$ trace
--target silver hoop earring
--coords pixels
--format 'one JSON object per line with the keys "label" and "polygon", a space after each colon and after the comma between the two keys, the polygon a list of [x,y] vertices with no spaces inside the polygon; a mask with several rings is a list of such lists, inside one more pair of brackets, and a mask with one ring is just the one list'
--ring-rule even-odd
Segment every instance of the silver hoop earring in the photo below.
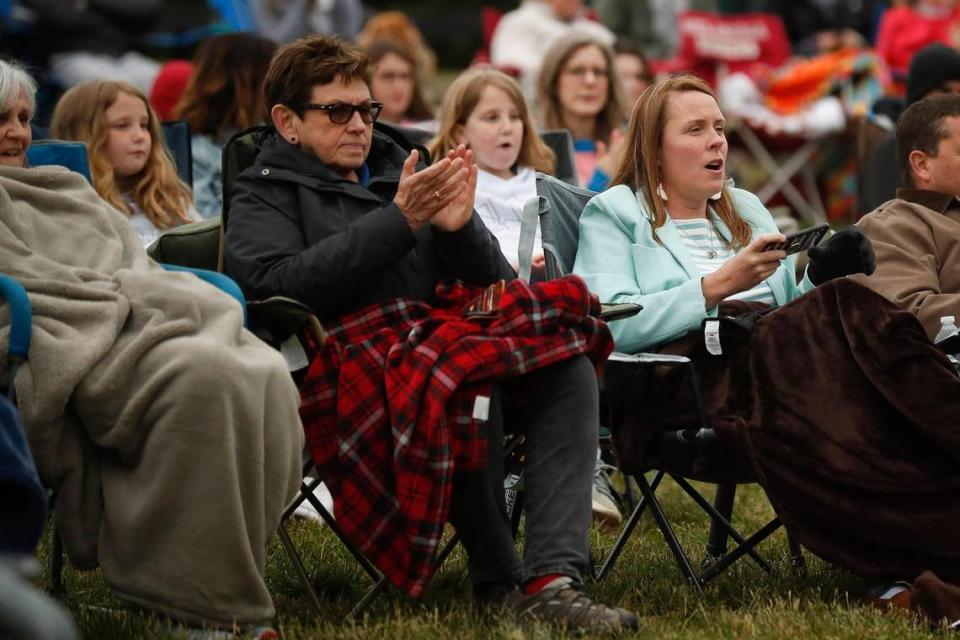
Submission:
{"label": "silver hoop earring", "polygon": [[664,202],[668,201],[668,197],[666,192],[662,184],[663,183],[658,183],[656,189],[657,194]]}
{"label": "silver hoop earring", "polygon": [[710,196],[709,199],[713,201],[717,201],[717,200],[721,199],[722,195],[722,190]]}

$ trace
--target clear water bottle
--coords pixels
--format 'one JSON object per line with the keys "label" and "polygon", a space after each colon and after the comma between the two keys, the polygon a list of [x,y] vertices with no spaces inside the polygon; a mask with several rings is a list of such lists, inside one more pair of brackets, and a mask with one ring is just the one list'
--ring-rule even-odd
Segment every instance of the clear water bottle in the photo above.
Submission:
{"label": "clear water bottle", "polygon": [[935,344],[942,349],[945,353],[952,354],[960,353],[960,329],[957,328],[955,316],[944,316],[940,318],[941,323],[941,327],[934,340]]}

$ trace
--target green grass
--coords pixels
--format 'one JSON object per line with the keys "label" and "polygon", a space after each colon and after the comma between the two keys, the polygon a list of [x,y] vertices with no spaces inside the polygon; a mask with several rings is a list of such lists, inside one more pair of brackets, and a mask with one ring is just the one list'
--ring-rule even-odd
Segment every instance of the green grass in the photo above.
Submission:
{"label": "green grass", "polygon": [[[697,596],[683,579],[653,522],[646,515],[611,573],[602,583],[587,583],[587,592],[597,599],[636,611],[641,618],[640,638],[716,638],[925,638],[946,635],[906,616],[879,612],[862,602],[863,582],[806,553],[807,571],[797,575],[789,569],[787,541],[781,530],[759,548],[778,573],[769,575],[743,560],[709,584],[703,596]],[[279,612],[274,624],[288,640],[320,638],[340,639],[367,638],[479,639],[496,638],[511,640],[563,637],[546,627],[521,629],[504,621],[486,618],[472,609],[463,551],[459,547],[440,570],[421,599],[413,601],[390,589],[379,597],[360,620],[347,619],[346,614],[371,582],[330,531],[300,520],[288,526],[319,591],[324,612],[316,616],[278,539],[273,541],[268,552],[267,578]],[[158,638],[172,635],[168,623],[126,608],[113,597],[98,572],[66,571],[67,602],[86,638]],[[680,538],[689,548],[695,563],[701,562],[707,527],[706,518],[667,480],[658,492]],[[773,515],[760,488],[753,486],[739,490],[734,521],[742,529],[753,530]],[[591,533],[592,547],[598,557],[613,544],[616,532],[594,529]]]}

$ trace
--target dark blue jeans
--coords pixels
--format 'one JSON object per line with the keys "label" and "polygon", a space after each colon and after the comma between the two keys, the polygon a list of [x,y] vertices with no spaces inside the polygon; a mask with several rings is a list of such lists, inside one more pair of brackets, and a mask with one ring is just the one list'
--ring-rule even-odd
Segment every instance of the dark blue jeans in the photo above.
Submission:
{"label": "dark blue jeans", "polygon": [[[492,398],[488,423],[488,464],[484,470],[455,473],[450,517],[468,553],[470,578],[477,592],[489,586],[519,584],[530,578],[550,574],[562,574],[578,579],[590,572],[588,529],[591,521],[591,491],[597,447],[599,415],[597,379],[591,362],[583,355],[561,363],[498,383]],[[524,475],[525,545],[523,560],[518,556],[507,517],[504,498],[502,441],[504,432],[524,435]]]}

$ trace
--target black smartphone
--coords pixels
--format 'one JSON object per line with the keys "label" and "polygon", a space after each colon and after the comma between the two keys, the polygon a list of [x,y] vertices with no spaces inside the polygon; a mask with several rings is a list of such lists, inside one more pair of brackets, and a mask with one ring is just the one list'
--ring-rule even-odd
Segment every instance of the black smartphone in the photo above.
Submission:
{"label": "black smartphone", "polygon": [[828,223],[824,223],[787,235],[785,241],[780,243],[771,243],[766,246],[764,250],[783,250],[789,255],[807,250],[815,246],[820,243],[830,228]]}

